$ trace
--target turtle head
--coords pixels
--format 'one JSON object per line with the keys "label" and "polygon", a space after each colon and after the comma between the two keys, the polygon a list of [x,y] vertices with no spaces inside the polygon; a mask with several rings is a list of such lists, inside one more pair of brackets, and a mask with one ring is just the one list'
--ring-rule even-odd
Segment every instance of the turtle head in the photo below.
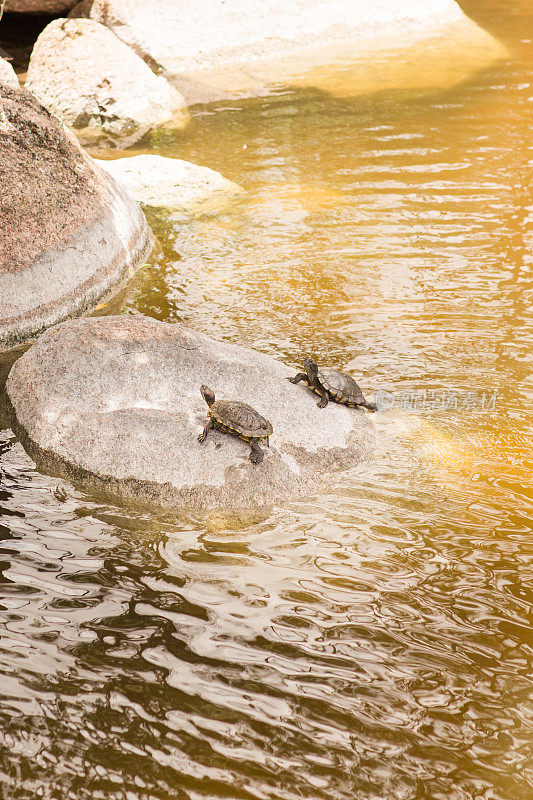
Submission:
{"label": "turtle head", "polygon": [[201,385],[201,393],[204,400],[205,400],[209,407],[215,402],[215,396],[214,392],[205,385]]}
{"label": "turtle head", "polygon": [[318,368],[317,364],[314,360],[309,357],[304,359],[303,364],[307,377],[311,380],[315,379],[318,374]]}

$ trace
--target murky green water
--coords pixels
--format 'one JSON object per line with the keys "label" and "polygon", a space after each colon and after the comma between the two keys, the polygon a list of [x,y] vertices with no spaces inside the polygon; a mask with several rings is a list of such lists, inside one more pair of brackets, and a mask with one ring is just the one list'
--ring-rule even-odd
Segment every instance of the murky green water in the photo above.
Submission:
{"label": "murky green water", "polygon": [[[510,45],[512,59],[459,87],[429,98],[386,96],[342,101],[312,94],[294,94],[235,107],[199,110],[185,139],[156,133],[143,149],[212,166],[249,189],[249,199],[224,216],[187,226],[168,218],[154,219],[165,254],[130,287],[125,310],[183,322],[217,337],[254,346],[294,364],[308,350],[333,364],[348,365],[366,389],[392,391],[397,405],[377,418],[381,451],[354,479],[341,481],[335,493],[275,510],[265,522],[240,529],[179,525],[96,502],[70,486],[38,474],[9,429],[1,433],[0,666],[0,798],[151,800],[171,798],[307,800],[528,800],[533,797],[533,541],[531,519],[531,204],[527,170],[530,151],[531,65],[525,4],[470,4]],[[440,408],[444,389],[458,397],[457,407]],[[482,392],[494,390],[487,407],[479,408]]]}

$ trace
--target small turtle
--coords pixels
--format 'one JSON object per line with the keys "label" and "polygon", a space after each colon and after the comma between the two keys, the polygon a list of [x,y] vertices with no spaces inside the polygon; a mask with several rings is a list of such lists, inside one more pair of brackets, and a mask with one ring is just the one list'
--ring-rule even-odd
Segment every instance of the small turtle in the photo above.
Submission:
{"label": "small turtle", "polygon": [[300,372],[295,377],[287,379],[295,385],[303,379],[313,391],[320,396],[321,400],[317,404],[319,408],[324,408],[330,399],[342,404],[352,407],[363,407],[371,411],[377,411],[377,405],[366,401],[360,388],[354,379],[348,374],[329,368],[318,368],[317,364],[310,358],[306,358],[303,362],[304,372]]}
{"label": "small turtle", "polygon": [[202,432],[198,437],[199,442],[205,441],[210,428],[216,428],[224,432],[235,435],[251,444],[250,460],[255,464],[259,463],[263,460],[264,454],[259,445],[260,440],[265,440],[269,447],[269,437],[273,431],[272,425],[254,409],[243,402],[235,401],[215,400],[215,393],[206,386],[202,384],[201,393],[209,408],[207,421]]}

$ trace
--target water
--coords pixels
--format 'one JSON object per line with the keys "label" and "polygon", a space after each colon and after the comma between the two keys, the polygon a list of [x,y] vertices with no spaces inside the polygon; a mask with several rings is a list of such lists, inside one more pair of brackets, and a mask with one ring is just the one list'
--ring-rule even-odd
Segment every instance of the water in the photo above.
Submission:
{"label": "water", "polygon": [[[137,150],[183,157],[218,169],[247,188],[249,199],[222,217],[185,226],[167,218],[152,219],[165,253],[137,278],[126,295],[124,310],[183,322],[220,338],[254,346],[295,365],[308,350],[332,364],[348,365],[367,390],[390,390],[397,405],[377,418],[381,447],[374,460],[330,494],[277,509],[262,523],[237,528],[162,520],[99,502],[66,483],[39,474],[9,429],[1,433],[0,664],[0,798],[48,798],[308,800],[530,800],[533,796],[531,437],[531,202],[527,180],[531,67],[525,4],[471,4],[468,10],[498,31],[510,49],[510,60],[439,96],[342,99],[299,92],[228,108],[199,109],[185,139],[157,132]],[[458,396],[457,408],[430,408],[445,389]],[[479,407],[481,393],[497,393],[485,410]]]}

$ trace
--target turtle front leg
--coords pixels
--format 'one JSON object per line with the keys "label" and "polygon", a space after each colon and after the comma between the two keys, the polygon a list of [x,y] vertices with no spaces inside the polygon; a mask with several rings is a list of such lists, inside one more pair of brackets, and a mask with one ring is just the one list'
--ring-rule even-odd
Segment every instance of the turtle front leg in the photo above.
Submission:
{"label": "turtle front leg", "polygon": [[197,438],[198,442],[200,442],[200,443],[204,442],[208,434],[209,430],[213,427],[212,422],[210,418],[209,417],[205,424],[204,428],[202,432]]}
{"label": "turtle front leg", "polygon": [[257,464],[263,461],[264,454],[259,445],[259,441],[256,439],[252,439],[250,445],[251,443],[251,451],[249,457],[252,463]]}
{"label": "turtle front leg", "polygon": [[307,377],[306,373],[302,372],[300,372],[295,376],[291,378],[287,378],[291,383],[296,384],[300,382],[301,380],[305,380]]}
{"label": "turtle front leg", "polygon": [[329,397],[327,391],[323,390],[321,393],[321,398],[317,405],[319,408],[323,408],[327,406],[329,401]]}

